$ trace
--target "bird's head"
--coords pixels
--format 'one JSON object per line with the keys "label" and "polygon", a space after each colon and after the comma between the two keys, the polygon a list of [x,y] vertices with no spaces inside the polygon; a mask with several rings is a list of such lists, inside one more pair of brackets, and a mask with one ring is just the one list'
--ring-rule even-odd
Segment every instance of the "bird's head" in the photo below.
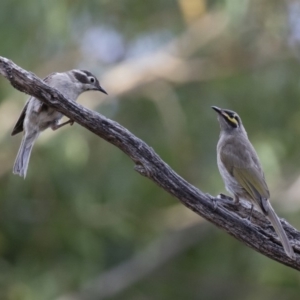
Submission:
{"label": "bird's head", "polygon": [[226,109],[222,109],[218,107],[214,106],[211,107],[218,113],[218,120],[220,125],[221,131],[232,132],[245,132],[245,130],[243,126],[242,121],[238,114],[236,112]]}
{"label": "bird's head", "polygon": [[81,90],[81,92],[93,90],[102,92],[103,93],[107,94],[107,92],[101,87],[100,83],[96,77],[96,76],[91,73],[91,72],[84,70],[79,70],[75,69],[68,72],[72,80]]}

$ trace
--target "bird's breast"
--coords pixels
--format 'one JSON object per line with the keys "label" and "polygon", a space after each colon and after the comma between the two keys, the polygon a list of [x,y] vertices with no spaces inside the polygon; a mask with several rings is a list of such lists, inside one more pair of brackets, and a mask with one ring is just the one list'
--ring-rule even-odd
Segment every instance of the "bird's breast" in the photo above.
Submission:
{"label": "bird's breast", "polygon": [[226,190],[233,195],[240,195],[244,194],[244,190],[243,188],[234,177],[234,176],[230,174],[225,166],[222,161],[220,155],[219,156],[220,151],[218,151],[217,158],[217,163],[219,171],[224,183]]}

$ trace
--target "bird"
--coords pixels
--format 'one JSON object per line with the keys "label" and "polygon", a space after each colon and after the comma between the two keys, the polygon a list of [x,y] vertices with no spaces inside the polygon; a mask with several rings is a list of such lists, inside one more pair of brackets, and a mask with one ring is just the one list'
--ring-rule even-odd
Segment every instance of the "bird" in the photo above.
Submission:
{"label": "bird", "polygon": [[217,160],[218,168],[225,185],[226,190],[233,195],[235,203],[238,204],[241,198],[250,201],[252,214],[253,204],[268,218],[274,228],[280,239],[285,252],[289,258],[295,260],[295,254],[288,238],[284,230],[278,217],[270,203],[270,193],[267,185],[262,167],[257,154],[253,146],[249,140],[241,119],[237,113],[231,110],[223,109],[215,106],[211,106],[217,113],[220,126],[220,135],[217,146]]}
{"label": "bird", "polygon": [[[74,121],[72,119],[60,124],[63,114],[45,104],[35,97],[31,96],[27,101],[15,125],[11,134],[12,136],[24,131],[23,137],[21,143],[13,168],[13,174],[19,175],[25,179],[27,172],[30,156],[34,143],[39,136],[41,132],[50,127],[52,130],[56,130],[67,124],[73,125]],[[56,89],[63,94],[63,96],[72,101],[76,101],[79,95],[87,91],[95,90],[107,94],[107,93],[101,86],[97,78],[90,71],[74,69],[64,72],[55,72],[50,74],[42,80],[51,87]]]}

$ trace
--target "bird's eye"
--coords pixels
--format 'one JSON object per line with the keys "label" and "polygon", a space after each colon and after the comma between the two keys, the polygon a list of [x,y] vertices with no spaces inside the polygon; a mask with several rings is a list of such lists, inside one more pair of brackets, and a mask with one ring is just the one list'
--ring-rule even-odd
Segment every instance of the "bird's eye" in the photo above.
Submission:
{"label": "bird's eye", "polygon": [[91,83],[95,83],[95,78],[94,77],[90,77],[89,80]]}

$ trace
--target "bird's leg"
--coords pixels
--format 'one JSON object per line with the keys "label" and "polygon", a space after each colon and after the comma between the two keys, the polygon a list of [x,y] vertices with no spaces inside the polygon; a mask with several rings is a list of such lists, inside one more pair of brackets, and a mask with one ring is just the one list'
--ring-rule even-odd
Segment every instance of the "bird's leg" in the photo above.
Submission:
{"label": "bird's leg", "polygon": [[250,213],[247,219],[250,221],[251,224],[251,220],[254,206],[255,205],[251,204],[251,208]]}
{"label": "bird's leg", "polygon": [[47,111],[48,107],[46,104],[42,103],[41,103],[37,111],[37,114],[39,114],[43,111]]}
{"label": "bird's leg", "polygon": [[214,212],[217,208],[217,201],[216,197],[211,196],[211,195],[207,193],[205,195],[213,202],[213,206]]}
{"label": "bird's leg", "polygon": [[238,205],[240,201],[239,202],[239,197],[236,195],[234,195],[234,204]]}
{"label": "bird's leg", "polygon": [[223,204],[225,201],[225,203],[233,205],[232,204],[232,198],[224,194],[220,193],[217,197],[212,197],[211,195],[207,194],[205,195],[208,196],[213,202],[214,210],[216,210],[218,205],[218,200],[221,200]]}
{"label": "bird's leg", "polygon": [[233,199],[231,199],[233,198],[222,193],[221,192],[218,196],[218,198],[219,198],[223,200],[231,201],[231,203]]}
{"label": "bird's leg", "polygon": [[[247,223],[249,223],[250,225],[252,216],[254,206],[251,202],[251,206],[250,213],[246,219]],[[234,195],[234,203],[235,205],[239,205],[240,204],[240,200],[238,196],[236,195]]]}
{"label": "bird's leg", "polygon": [[51,126],[51,129],[54,131],[68,124],[70,124],[72,126],[74,123],[74,121],[70,119],[69,120],[61,124],[56,124]]}
{"label": "bird's leg", "polygon": [[[246,219],[246,221],[249,225],[251,223],[251,219],[253,210],[253,204],[251,204],[251,210],[249,215]],[[236,195],[234,195],[234,203],[235,205],[239,205],[240,204],[240,200],[238,196]]]}

